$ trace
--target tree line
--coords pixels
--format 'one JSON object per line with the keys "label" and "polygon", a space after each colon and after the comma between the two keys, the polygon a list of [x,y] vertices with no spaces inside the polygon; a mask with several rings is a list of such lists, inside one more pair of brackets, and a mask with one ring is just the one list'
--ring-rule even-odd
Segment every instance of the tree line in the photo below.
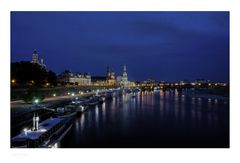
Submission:
{"label": "tree line", "polygon": [[49,71],[40,65],[36,63],[32,63],[27,61],[20,61],[22,62],[17,62],[11,63],[11,81],[12,85],[20,86],[21,87],[34,86],[38,87],[49,86],[56,86],[57,84],[57,77],[55,73],[53,71],[49,70]]}

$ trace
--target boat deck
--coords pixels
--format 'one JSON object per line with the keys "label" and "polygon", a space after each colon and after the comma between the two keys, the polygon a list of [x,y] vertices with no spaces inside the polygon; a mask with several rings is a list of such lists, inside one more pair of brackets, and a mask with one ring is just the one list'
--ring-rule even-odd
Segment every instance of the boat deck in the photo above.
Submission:
{"label": "boat deck", "polygon": [[25,131],[18,135],[12,138],[13,142],[15,140],[32,139],[32,140],[37,139],[46,132],[65,119],[63,118],[50,118],[52,119],[48,119],[39,124],[39,129],[36,131],[32,131],[34,130],[29,129],[26,131]]}

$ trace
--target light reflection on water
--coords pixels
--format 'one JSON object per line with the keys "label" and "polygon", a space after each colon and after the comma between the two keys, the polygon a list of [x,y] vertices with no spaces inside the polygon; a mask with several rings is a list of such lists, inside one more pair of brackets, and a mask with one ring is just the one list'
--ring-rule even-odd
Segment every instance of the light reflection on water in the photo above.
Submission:
{"label": "light reflection on water", "polygon": [[[185,142],[185,144],[189,142],[191,145],[203,143],[202,141],[209,141],[205,143],[211,144],[212,142],[216,144],[216,136],[223,136],[218,144],[224,144],[228,143],[228,109],[228,101],[224,101],[216,99],[200,97],[192,97],[186,94],[180,93],[176,91],[161,91],[149,92],[138,92],[134,98],[131,94],[124,94],[121,96],[115,97],[111,100],[107,100],[105,103],[89,108],[87,112],[86,112],[76,119],[73,129],[68,134],[61,143],[61,147],[101,147],[110,146],[117,147],[126,144],[133,147],[138,143],[146,145],[157,144],[161,147],[165,143],[167,145],[173,142],[177,145]],[[174,139],[179,138],[179,143]],[[192,140],[194,136],[197,137],[193,140]]]}

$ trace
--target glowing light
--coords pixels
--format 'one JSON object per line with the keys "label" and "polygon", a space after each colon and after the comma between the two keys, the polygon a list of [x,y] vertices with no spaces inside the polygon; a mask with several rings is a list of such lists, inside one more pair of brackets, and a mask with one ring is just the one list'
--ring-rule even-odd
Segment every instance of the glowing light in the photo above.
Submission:
{"label": "glowing light", "polygon": [[43,128],[42,128],[40,129],[39,130],[39,131],[44,132],[48,131],[47,130]]}
{"label": "glowing light", "polygon": [[56,143],[52,146],[49,147],[53,148],[58,148],[58,143]]}
{"label": "glowing light", "polygon": [[16,83],[16,81],[17,80],[13,79],[12,78],[11,83]]}
{"label": "glowing light", "polygon": [[191,85],[195,86],[196,84],[195,83],[191,83]]}
{"label": "glowing light", "polygon": [[54,97],[57,95],[54,93],[53,96]]}
{"label": "glowing light", "polygon": [[23,129],[25,135],[27,135],[27,133],[28,129],[26,128]]}
{"label": "glowing light", "polygon": [[72,93],[71,96],[74,96],[76,94]]}
{"label": "glowing light", "polygon": [[69,95],[70,95],[70,92],[66,93]]}
{"label": "glowing light", "polygon": [[180,85],[185,85],[185,83],[183,82],[181,82]]}
{"label": "glowing light", "polygon": [[34,103],[38,104],[36,103],[39,103],[39,99],[35,99],[34,102]]}

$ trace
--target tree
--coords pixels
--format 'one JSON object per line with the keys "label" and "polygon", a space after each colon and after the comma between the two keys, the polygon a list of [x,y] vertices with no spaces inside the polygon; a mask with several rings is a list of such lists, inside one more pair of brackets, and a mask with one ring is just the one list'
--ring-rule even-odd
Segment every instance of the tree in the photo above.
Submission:
{"label": "tree", "polygon": [[27,103],[34,103],[36,104],[42,101],[45,97],[43,93],[38,89],[40,88],[34,87],[28,89],[23,97],[23,100]]}
{"label": "tree", "polygon": [[14,83],[21,86],[27,86],[30,82],[30,85],[41,87],[47,83],[45,82],[49,82],[51,85],[56,86],[57,84],[57,78],[56,74],[52,71],[51,70],[47,72],[47,70],[43,67],[40,65],[36,63],[26,62],[23,61],[19,62],[11,63],[11,80],[15,79],[13,80],[15,81]]}
{"label": "tree", "polygon": [[51,85],[56,86],[57,84],[57,76],[54,72],[50,70],[49,72],[48,70],[47,80]]}

